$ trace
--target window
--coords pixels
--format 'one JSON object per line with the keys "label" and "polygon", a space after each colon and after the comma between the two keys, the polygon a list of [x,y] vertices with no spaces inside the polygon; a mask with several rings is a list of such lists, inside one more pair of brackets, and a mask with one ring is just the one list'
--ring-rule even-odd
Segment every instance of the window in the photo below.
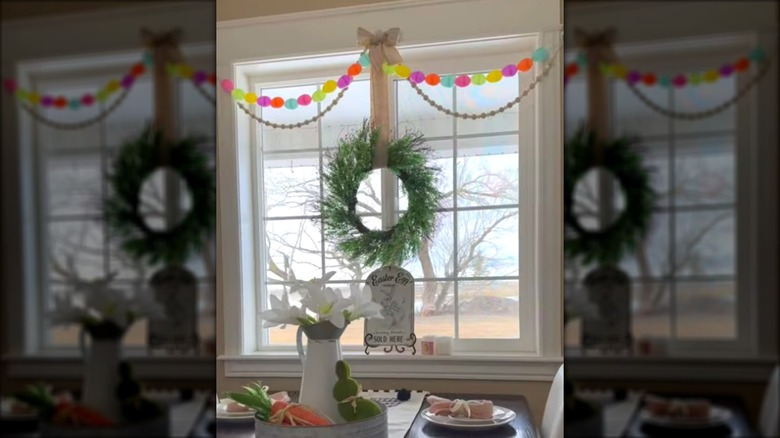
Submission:
{"label": "window", "polygon": [[[412,129],[424,132],[441,172],[440,189],[449,195],[440,212],[438,230],[424,256],[408,261],[404,266],[416,277],[416,335],[450,334],[459,338],[454,350],[462,361],[525,357],[529,364],[534,356],[548,367],[539,373],[551,378],[561,357],[561,225],[543,218],[560,218],[561,70],[557,62],[549,74],[515,109],[481,121],[454,120],[429,107],[404,81],[390,83],[394,126],[401,132]],[[361,76],[352,84],[339,105],[318,122],[296,130],[265,129],[237,109],[229,96],[219,93],[220,119],[219,141],[221,242],[220,290],[223,306],[226,376],[242,376],[262,369],[263,376],[292,377],[300,372],[292,343],[293,330],[262,330],[256,314],[267,304],[268,295],[282,292],[290,271],[305,279],[335,270],[332,286],[344,289],[349,282],[361,282],[375,267],[350,265],[324,240],[316,212],[306,206],[321,195],[317,174],[326,154],[340,136],[358,127],[369,114],[367,76]],[[411,42],[401,42],[401,55],[411,68],[429,72],[472,73],[505,66],[543,45],[553,53],[559,42],[560,4],[528,5],[514,1],[500,1],[490,12],[474,1],[441,4],[437,2],[378,6],[262,20],[248,23],[226,23],[218,29],[218,76],[232,78],[237,88],[289,98],[314,90],[322,81],[342,74],[343,68],[356,61],[359,51],[344,43],[343,33],[366,21],[383,28],[400,26]],[[440,105],[471,113],[494,109],[512,99],[533,80],[530,73],[517,78],[470,89],[425,88]],[[393,223],[407,209],[402,186],[377,172],[361,188],[362,213],[366,223],[376,227]],[[274,46],[248,47],[229,43],[237,38],[267,39],[280,30],[287,32],[317,26],[321,39],[287,40]],[[352,357],[360,374],[371,368],[374,376],[397,375],[400,365],[390,356],[361,354]],[[275,122],[296,122],[316,115],[316,106],[291,111],[273,110],[259,113]],[[347,329],[345,350],[357,353],[362,343],[362,323]],[[516,364],[501,370],[497,361],[482,376],[520,376]],[[480,365],[462,366],[454,365],[452,376],[475,376]],[[440,25],[434,18],[445,15],[454,19]],[[408,20],[411,16],[428,17],[425,21]],[[409,372],[419,376],[425,366]],[[527,14],[516,13],[527,6]]]}
{"label": "window", "polygon": [[[416,279],[415,330],[416,336],[448,335],[460,340],[490,339],[513,340],[516,348],[522,338],[533,339],[535,314],[526,310],[521,330],[521,308],[534,303],[526,271],[521,260],[521,246],[532,244],[520,227],[529,217],[522,218],[519,212],[533,210],[520,204],[520,176],[521,160],[532,161],[533,125],[520,131],[518,106],[490,120],[466,121],[440,113],[421,100],[406,81],[396,80],[393,85],[397,133],[412,130],[425,133],[428,146],[433,150],[432,164],[441,169],[438,185],[445,198],[441,206],[436,234],[414,259],[403,264]],[[330,285],[344,289],[349,282],[363,283],[369,273],[380,266],[361,266],[345,259],[333,245],[323,240],[320,217],[312,214],[311,204],[322,198],[319,174],[339,136],[357,128],[369,114],[369,79],[362,77],[353,82],[340,104],[317,124],[297,130],[272,129],[257,124],[256,136],[263,177],[259,183],[262,201],[257,204],[266,238],[263,249],[267,268],[261,294],[281,294],[291,278],[304,279],[323,276],[326,271],[337,271]],[[438,102],[458,112],[487,112],[517,97],[532,80],[531,74],[520,74],[490,86],[465,88],[434,88]],[[405,193],[393,176],[393,191],[381,190],[382,172],[376,170],[360,190],[358,212],[369,227],[381,228],[387,206],[398,203],[391,217],[392,224],[407,208]],[[332,93],[325,101],[301,111],[287,112],[256,107],[259,115],[277,124],[314,116],[335,97]],[[276,87],[261,82],[256,85],[256,94],[288,98],[315,91],[317,83]],[[259,347],[295,344],[294,330],[273,328],[262,338]],[[515,53],[532,52],[536,37],[482,43],[483,48],[515,45]],[[351,324],[342,340],[346,345],[361,346],[363,341],[363,324]],[[479,59],[459,58],[461,66],[486,62],[484,56]],[[445,73],[477,73],[469,70],[443,71],[430,62],[430,70]],[[533,180],[521,188],[528,192],[524,198],[532,200]],[[511,55],[493,57],[495,65],[504,65]],[[524,101],[520,106],[523,111],[533,111]],[[520,155],[520,143],[527,152]]]}
{"label": "window", "polygon": [[[611,123],[613,135],[639,136],[638,150],[651,170],[652,185],[659,195],[650,229],[637,250],[621,261],[620,267],[632,278],[632,321],[634,338],[651,337],[669,339],[671,352],[691,351],[722,352],[726,349],[749,348],[749,314],[753,291],[740,273],[739,254],[751,247],[744,231],[737,227],[738,222],[748,223],[758,207],[740,199],[748,186],[749,176],[742,172],[755,145],[750,140],[749,125],[741,122],[751,105],[750,94],[728,109],[714,116],[694,121],[672,119],[655,112],[639,100],[623,81],[611,81],[610,86]],[[737,38],[718,45],[711,41],[672,49],[672,55],[664,57],[650,43],[632,53],[631,48],[622,48],[624,65],[661,73],[699,73],[728,60],[744,56],[751,48],[750,42]],[[756,71],[752,69],[748,73],[722,78],[714,83],[681,88],[657,86],[649,88],[640,84],[639,89],[655,103],[675,111],[692,112],[707,110],[731,98]],[[565,124],[567,139],[586,118],[587,99],[585,78],[581,76],[567,84]],[[582,279],[592,267],[566,261],[566,293],[583,293],[579,289]],[[579,346],[579,334],[575,325],[567,330],[567,346]]]}
{"label": "window", "polygon": [[[149,266],[132,261],[120,250],[118,241],[113,239],[102,216],[102,200],[106,198],[110,189],[106,177],[123,142],[139,133],[151,119],[154,101],[151,75],[148,70],[134,85],[124,102],[105,119],[84,129],[60,130],[38,123],[33,125],[38,179],[37,208],[39,215],[39,276],[41,280],[40,319],[47,310],[50,298],[69,289],[72,279],[92,280],[114,275],[112,286],[131,291],[145,286],[159,266]],[[125,67],[140,60],[141,52],[131,54],[39,63],[29,69],[30,84],[41,94],[75,96],[95,91],[95,87],[126,73]],[[180,135],[196,135],[204,139],[198,147],[214,161],[214,107],[187,81],[177,81],[175,90],[178,107],[178,128]],[[214,241],[209,250],[188,262],[187,266],[198,278],[199,335],[203,339],[214,338]],[[38,333],[38,350],[72,349],[78,345],[78,328],[55,327],[42,330]],[[96,116],[117,97],[112,96],[108,101],[74,111],[51,109],[41,112],[46,118],[61,122],[78,122]],[[212,69],[209,55],[214,48],[190,50],[183,48],[185,55],[189,54],[188,62],[195,68]],[[146,321],[135,323],[123,341],[127,346],[142,347],[146,346]],[[150,219],[158,213],[150,211]]]}

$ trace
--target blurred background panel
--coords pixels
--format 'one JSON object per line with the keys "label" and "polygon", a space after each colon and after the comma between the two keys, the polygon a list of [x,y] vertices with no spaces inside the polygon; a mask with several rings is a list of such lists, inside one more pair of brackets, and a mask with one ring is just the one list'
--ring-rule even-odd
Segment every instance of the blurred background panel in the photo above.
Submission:
{"label": "blurred background panel", "polygon": [[[0,241],[0,297],[2,301],[2,369],[3,420],[14,407],[9,396],[43,380],[55,391],[69,391],[84,403],[90,398],[82,355],[88,363],[102,329],[120,328],[118,360],[128,360],[147,398],[163,402],[169,409],[173,434],[177,436],[208,427],[204,410],[214,389],[215,361],[215,207],[197,209],[203,196],[215,203],[215,3],[207,1],[136,2],[2,1],[2,147],[0,151]],[[193,139],[185,148],[191,158],[188,169],[161,158],[156,172],[125,174],[137,180],[139,219],[148,229],[171,233],[185,217],[197,223],[198,232],[183,233],[183,239],[198,243],[177,255],[132,252],[125,244],[130,239],[110,217],[105,202],[121,198],[112,176],[120,172],[117,163],[134,159],[126,145],[141,138],[146,126],[160,127],[169,141],[149,144],[163,156],[181,140]],[[158,281],[175,267],[185,279],[174,284]],[[190,171],[210,182],[196,187],[182,176]],[[89,323],[76,321],[89,311],[94,319]],[[175,303],[188,310],[171,313]],[[87,349],[80,348],[85,333]]]}
{"label": "blurred background panel", "polygon": [[[643,174],[656,197],[649,208],[637,215],[648,223],[636,240],[609,227],[636,203],[636,189],[615,178],[575,181],[574,205],[582,205],[576,219],[589,234],[567,226],[567,239],[595,236],[592,248],[566,258],[566,369],[573,409],[567,412],[567,436],[584,436],[600,423],[604,436],[649,436],[677,426],[674,418],[656,419],[642,410],[651,394],[665,400],[703,398],[716,417],[720,406],[735,414],[733,422],[711,432],[766,436],[771,427],[761,420],[761,411],[773,410],[776,434],[777,404],[764,397],[779,390],[769,379],[778,362],[778,249],[778,170],[780,166],[777,126],[777,3],[760,2],[594,2],[573,0],[565,3],[566,48],[565,132],[570,150],[579,128],[594,126],[605,140],[632,139],[627,154],[646,170],[634,173],[628,161],[599,162],[616,174]],[[617,260],[585,259],[616,241],[635,244],[616,252]],[[618,273],[609,279],[601,275],[609,268]],[[600,64],[589,77],[593,63]]]}

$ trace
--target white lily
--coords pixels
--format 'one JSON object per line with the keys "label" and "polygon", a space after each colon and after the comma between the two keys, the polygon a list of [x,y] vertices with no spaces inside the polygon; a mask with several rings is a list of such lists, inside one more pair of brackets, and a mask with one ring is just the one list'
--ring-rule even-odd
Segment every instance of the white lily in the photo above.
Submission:
{"label": "white lily", "polygon": [[344,311],[350,304],[349,300],[345,299],[340,292],[334,291],[331,287],[326,287],[320,290],[316,288],[310,288],[308,293],[301,301],[303,305],[314,313],[318,315],[318,321],[329,321],[335,326],[342,329],[346,323],[344,315]]}
{"label": "white lily", "polygon": [[383,317],[380,313],[382,306],[377,303],[372,301],[372,295],[370,287],[365,286],[361,289],[360,285],[352,283],[350,286],[350,297],[348,300],[350,305],[346,309],[348,313],[348,321],[353,321],[362,318],[370,319],[374,318],[383,319]]}
{"label": "white lily", "polygon": [[289,297],[287,293],[284,293],[281,299],[273,295],[270,295],[271,309],[263,311],[259,314],[260,318],[264,320],[263,327],[267,328],[279,326],[283,329],[288,324],[297,325],[302,324],[306,321],[311,323],[311,317],[305,312],[306,306],[299,307],[291,306],[289,302]]}
{"label": "white lily", "polygon": [[320,279],[315,278],[308,281],[298,281],[290,287],[290,294],[301,290],[305,290],[310,293],[317,293],[323,291],[326,285],[328,280],[334,276],[336,272],[332,271],[327,273],[326,273],[324,277]]}

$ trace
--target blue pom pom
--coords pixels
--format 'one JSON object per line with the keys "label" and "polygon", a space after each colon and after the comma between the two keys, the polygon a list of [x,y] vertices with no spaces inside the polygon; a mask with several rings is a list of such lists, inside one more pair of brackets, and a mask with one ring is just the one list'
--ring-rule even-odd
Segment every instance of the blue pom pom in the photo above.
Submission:
{"label": "blue pom pom", "polygon": [[542,62],[546,61],[549,57],[549,53],[546,48],[542,47],[540,47],[534,51],[532,55],[532,59],[536,62]]}

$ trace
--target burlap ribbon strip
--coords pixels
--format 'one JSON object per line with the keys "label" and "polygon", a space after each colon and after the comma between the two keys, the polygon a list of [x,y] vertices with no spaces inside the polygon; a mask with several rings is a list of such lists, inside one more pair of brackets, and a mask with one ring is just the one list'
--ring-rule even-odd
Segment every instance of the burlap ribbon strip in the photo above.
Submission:
{"label": "burlap ribbon strip", "polygon": [[374,151],[373,169],[387,168],[388,156],[387,147],[391,130],[389,108],[388,83],[382,67],[384,63],[392,65],[402,63],[402,58],[396,47],[400,39],[400,28],[392,28],[386,31],[378,30],[373,33],[361,27],[357,32],[357,44],[367,49],[371,63],[370,78],[371,100],[371,122],[373,127],[379,129],[380,133],[378,143]]}

